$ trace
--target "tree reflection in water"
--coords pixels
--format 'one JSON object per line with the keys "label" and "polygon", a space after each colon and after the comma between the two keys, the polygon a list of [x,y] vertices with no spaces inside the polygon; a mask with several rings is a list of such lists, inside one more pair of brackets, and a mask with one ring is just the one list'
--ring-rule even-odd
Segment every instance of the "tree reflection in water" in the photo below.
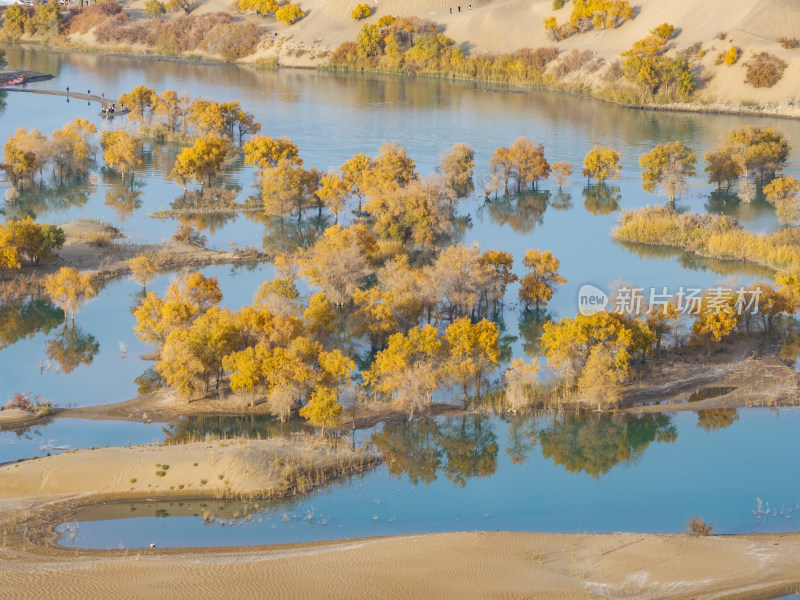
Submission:
{"label": "tree reflection in water", "polygon": [[464,486],[469,478],[490,476],[496,471],[499,446],[496,435],[487,416],[472,415],[438,421],[423,417],[410,422],[387,422],[382,431],[372,435],[370,441],[380,453],[388,467],[390,474],[398,478],[405,474],[415,486],[419,481],[430,483],[436,480],[440,472],[457,486]]}
{"label": "tree reflection in water", "polygon": [[734,408],[720,408],[718,409],[710,409],[697,411],[698,420],[697,427],[709,431],[716,431],[728,427],[738,420],[738,411]]}
{"label": "tree reflection in water", "polygon": [[46,353],[48,358],[58,363],[63,373],[70,373],[82,365],[90,365],[99,350],[99,342],[90,334],[84,332],[81,328],[74,325],[70,326],[65,324],[57,335],[46,342]]}
{"label": "tree reflection in water", "polygon": [[593,185],[584,187],[582,194],[584,198],[584,208],[595,216],[600,215],[606,215],[614,212],[618,210],[621,197],[620,187],[616,185],[611,185],[603,183]]}
{"label": "tree reflection in water", "polygon": [[6,304],[0,305],[0,351],[24,339],[30,339],[39,333],[48,334],[59,325],[64,322],[64,312],[50,303],[42,300],[30,300],[24,304]]}
{"label": "tree reflection in water", "polygon": [[531,190],[521,192],[517,194],[507,194],[497,199],[486,202],[482,208],[487,208],[491,220],[500,225],[509,225],[514,232],[522,234],[529,233],[537,226],[543,224],[543,217],[549,203],[550,191]]}
{"label": "tree reflection in water", "polygon": [[131,180],[130,183],[125,182],[122,178],[110,172],[107,169],[103,171],[103,182],[109,186],[105,194],[105,205],[112,208],[116,213],[119,220],[123,222],[142,206],[142,193],[141,189],[144,185],[142,182]]}
{"label": "tree reflection in water", "polygon": [[671,443],[677,439],[677,428],[672,424],[670,415],[658,413],[650,413],[634,415],[617,415],[566,413],[554,419],[549,426],[539,430],[538,436],[543,456],[571,472],[584,472],[596,479],[607,473],[617,464],[637,460],[653,441]]}
{"label": "tree reflection in water", "polygon": [[187,443],[213,439],[245,438],[250,439],[268,439],[273,437],[289,435],[293,432],[302,431],[309,431],[302,420],[296,419],[283,423],[269,415],[250,415],[246,416],[184,416],[178,421],[164,427],[165,444]]}
{"label": "tree reflection in water", "polygon": [[29,216],[35,219],[40,219],[52,213],[65,212],[74,207],[81,208],[89,201],[90,195],[94,193],[96,185],[89,179],[81,179],[69,183],[50,185],[35,185],[17,192],[14,196],[5,203],[3,211],[7,219],[23,219]]}

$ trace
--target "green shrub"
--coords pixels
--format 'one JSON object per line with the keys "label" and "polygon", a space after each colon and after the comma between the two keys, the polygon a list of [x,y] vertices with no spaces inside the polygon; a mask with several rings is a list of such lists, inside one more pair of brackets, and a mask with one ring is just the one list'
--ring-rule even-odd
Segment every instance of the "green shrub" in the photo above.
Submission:
{"label": "green shrub", "polygon": [[552,10],[558,10],[564,6],[564,0],[553,0],[552,5]]}

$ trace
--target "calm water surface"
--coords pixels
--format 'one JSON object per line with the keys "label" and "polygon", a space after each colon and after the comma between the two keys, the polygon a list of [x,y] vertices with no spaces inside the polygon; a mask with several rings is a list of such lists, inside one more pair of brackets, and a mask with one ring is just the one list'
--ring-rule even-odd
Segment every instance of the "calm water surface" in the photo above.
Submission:
{"label": "calm water surface", "polygon": [[[739,413],[618,416],[546,416],[521,418],[477,417],[420,420],[412,424],[390,424],[369,436],[376,449],[383,455],[387,463],[368,473],[297,499],[258,504],[199,501],[107,504],[81,514],[78,521],[58,527],[65,545],[97,548],[212,545],[273,544],[409,533],[486,530],[589,532],[639,531],[682,532],[690,514],[701,515],[721,533],[795,530],[800,516],[800,479],[789,457],[800,451],[800,411],[752,409]],[[204,511],[214,518],[204,523]]]}

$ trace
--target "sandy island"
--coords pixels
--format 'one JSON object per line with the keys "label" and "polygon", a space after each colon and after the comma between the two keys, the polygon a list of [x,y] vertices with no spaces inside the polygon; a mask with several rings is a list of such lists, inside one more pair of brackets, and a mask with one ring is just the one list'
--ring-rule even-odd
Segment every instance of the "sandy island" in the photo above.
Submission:
{"label": "sandy island", "polygon": [[64,266],[68,266],[93,277],[98,283],[130,274],[129,259],[144,254],[156,257],[161,272],[192,266],[252,264],[269,260],[268,255],[255,249],[238,249],[231,251],[213,250],[185,242],[170,240],[161,243],[139,244],[125,237],[123,233],[113,226],[91,221],[74,221],[59,225],[64,230],[66,241],[52,262],[36,266],[26,266],[19,270],[3,272],[0,278],[2,286],[2,297],[6,300],[21,298],[39,291],[40,279]]}

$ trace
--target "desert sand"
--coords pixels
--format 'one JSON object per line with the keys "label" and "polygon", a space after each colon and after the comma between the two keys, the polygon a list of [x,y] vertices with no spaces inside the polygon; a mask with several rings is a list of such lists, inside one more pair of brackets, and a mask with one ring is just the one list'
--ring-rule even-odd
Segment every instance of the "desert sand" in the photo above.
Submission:
{"label": "desert sand", "polygon": [[41,555],[0,548],[0,598],[166,599],[227,598],[505,598],[568,599],[589,598],[648,599],[773,598],[796,590],[800,579],[800,538],[796,535],[708,537],[642,535],[638,534],[576,535],[477,532],[412,536],[275,548],[192,551],[142,550],[127,554],[94,552],[84,556]]}
{"label": "desert sand", "polygon": [[[703,537],[622,533],[593,535],[484,532],[419,535],[258,548],[190,549],[144,549],[101,551],[73,550],[40,544],[60,516],[97,501],[136,497],[142,491],[149,497],[258,494],[286,490],[277,461],[301,460],[320,468],[349,464],[354,470],[364,465],[364,455],[341,448],[334,449],[319,440],[307,439],[301,443],[276,440],[202,443],[184,445],[88,450],[0,467],[0,599],[119,598],[360,598],[528,598],[551,599],[594,598],[772,598],[800,589],[800,533]],[[185,482],[186,490],[177,490],[178,482]]]}

